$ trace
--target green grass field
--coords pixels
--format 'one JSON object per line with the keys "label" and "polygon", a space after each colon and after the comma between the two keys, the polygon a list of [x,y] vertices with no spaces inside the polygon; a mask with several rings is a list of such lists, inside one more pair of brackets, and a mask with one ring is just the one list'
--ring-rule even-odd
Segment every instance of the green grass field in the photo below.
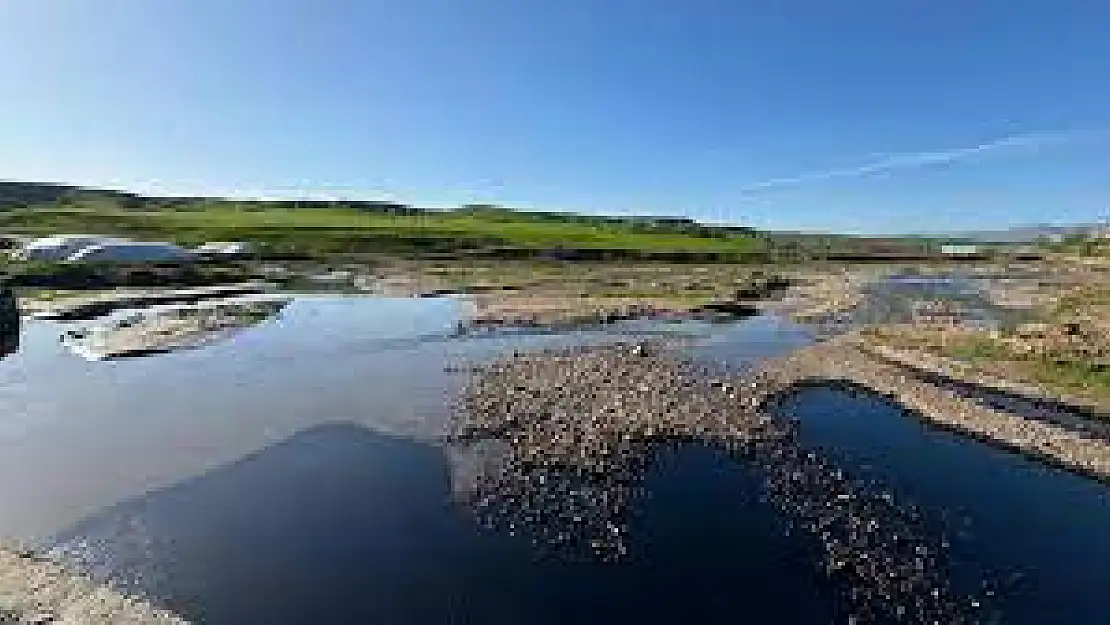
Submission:
{"label": "green grass field", "polygon": [[450,252],[504,248],[531,251],[565,249],[652,253],[700,253],[726,256],[750,254],[764,250],[763,241],[753,235],[702,236],[677,232],[645,232],[620,224],[601,224],[528,218],[527,214],[487,215],[451,212],[410,215],[398,215],[339,208],[292,209],[288,208],[249,209],[218,206],[192,210],[127,210],[99,207],[34,207],[0,212],[0,230],[28,234],[82,233],[115,234],[175,241],[186,245],[215,240],[252,240],[271,250],[323,255],[342,253],[383,253]]}
{"label": "green grass field", "polygon": [[618,217],[554,212],[522,211],[488,205],[470,205],[448,210],[433,210],[386,202],[346,200],[259,200],[194,197],[149,197],[118,191],[43,183],[0,180],[0,233],[39,235],[74,233],[117,235],[190,244],[220,240],[249,240],[274,253],[305,255],[323,259],[343,255],[426,256],[430,254],[449,256],[483,254],[497,258],[533,258],[543,252],[559,251],[579,260],[721,261],[790,260],[849,255],[865,258],[901,253],[920,256],[932,243],[918,237],[874,238],[819,234],[760,233],[749,228],[704,225],[685,217]]}

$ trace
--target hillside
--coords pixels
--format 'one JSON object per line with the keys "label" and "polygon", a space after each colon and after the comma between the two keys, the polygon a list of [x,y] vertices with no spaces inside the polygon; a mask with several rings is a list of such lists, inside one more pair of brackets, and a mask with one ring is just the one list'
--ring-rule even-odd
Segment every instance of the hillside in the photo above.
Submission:
{"label": "hillside", "polygon": [[0,182],[0,229],[8,233],[39,234],[66,232],[110,233],[172,240],[189,244],[210,240],[241,239],[255,240],[271,251],[314,255],[344,253],[482,253],[526,256],[558,250],[569,255],[631,257],[703,256],[724,259],[738,259],[764,251],[767,243],[757,234],[742,228],[709,228],[683,218],[625,218],[521,211],[489,206],[467,206],[452,210],[434,210],[383,202],[351,201],[274,201],[189,197],[149,197],[122,192],[37,183]]}
{"label": "hillside", "polygon": [[780,258],[924,255],[932,242],[922,238],[876,238],[760,232],[737,226],[707,226],[685,217],[624,217],[516,210],[497,206],[470,205],[448,210],[428,209],[390,202],[343,200],[330,201],[258,200],[199,197],[153,197],[124,192],[45,183],[0,181],[0,233],[35,235],[63,233],[115,234],[193,244],[214,240],[252,240],[269,253],[319,257],[346,254],[427,255],[482,255],[517,258],[551,256],[556,258],[741,261]]}

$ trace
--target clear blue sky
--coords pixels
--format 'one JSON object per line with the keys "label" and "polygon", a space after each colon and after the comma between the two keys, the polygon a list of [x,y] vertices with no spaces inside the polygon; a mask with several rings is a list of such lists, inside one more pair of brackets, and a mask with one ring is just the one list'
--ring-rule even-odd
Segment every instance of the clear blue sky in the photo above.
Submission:
{"label": "clear blue sky", "polygon": [[382,197],[435,206],[479,201],[545,209],[619,213],[674,214],[774,228],[879,232],[961,229],[1097,219],[1110,211],[1110,7],[1106,0],[835,0],[39,0],[0,1],[0,178],[57,181],[165,192]]}

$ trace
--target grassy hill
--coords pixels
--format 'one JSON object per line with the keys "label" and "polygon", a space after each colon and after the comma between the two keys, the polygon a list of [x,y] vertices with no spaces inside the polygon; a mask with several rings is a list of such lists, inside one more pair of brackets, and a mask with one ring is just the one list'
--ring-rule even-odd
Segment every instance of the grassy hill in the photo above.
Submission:
{"label": "grassy hill", "polygon": [[0,181],[0,232],[25,234],[102,233],[170,240],[188,244],[211,240],[244,239],[256,241],[272,252],[302,253],[315,256],[347,253],[417,254],[426,253],[483,253],[526,256],[560,250],[569,254],[643,258],[689,256],[736,260],[759,255],[767,250],[767,239],[747,229],[706,227],[684,218],[624,218],[520,211],[488,206],[469,206],[451,210],[430,210],[393,203],[353,201],[260,201],[194,197],[175,198],[147,197],[128,193],[47,184]]}
{"label": "grassy hill", "polygon": [[0,234],[44,235],[62,233],[112,234],[190,244],[219,240],[251,240],[269,253],[325,257],[373,254],[396,256],[446,255],[451,256],[478,255],[506,258],[527,258],[546,255],[563,258],[691,261],[745,261],[824,258],[876,259],[927,254],[939,241],[920,237],[868,237],[758,232],[747,227],[708,226],[684,217],[618,217],[555,212],[521,211],[495,206],[471,205],[449,210],[427,209],[391,202],[361,201],[281,201],[194,197],[153,197],[117,191],[43,183],[0,181]]}

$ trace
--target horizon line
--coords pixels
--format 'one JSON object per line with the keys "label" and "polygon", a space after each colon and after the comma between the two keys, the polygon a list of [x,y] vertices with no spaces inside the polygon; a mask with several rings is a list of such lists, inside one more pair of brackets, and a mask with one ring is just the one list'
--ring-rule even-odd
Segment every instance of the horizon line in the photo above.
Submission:
{"label": "horizon line", "polygon": [[[214,190],[200,192],[163,188],[137,189],[133,186],[121,184],[86,184],[57,181],[30,181],[0,177],[0,183],[24,184],[71,188],[88,191],[106,191],[153,198],[177,198],[267,202],[327,201],[392,204],[431,211],[446,211],[473,206],[490,206],[513,211],[591,216],[585,211],[550,209],[475,201],[467,203],[421,205],[384,197],[369,199],[361,192],[344,195],[318,193],[319,189],[307,190],[308,195],[297,197],[270,194],[279,192],[274,189],[260,190],[263,195],[251,191],[224,193]],[[790,234],[825,235],[844,235],[861,237],[938,236],[957,236],[962,234],[997,233],[1033,228],[1070,227],[1093,227],[1097,222],[1046,222],[1015,224],[994,229],[986,228],[930,231],[866,232],[857,229],[839,230],[818,227],[794,229],[763,227],[738,221],[699,218],[679,213],[658,214],[596,211],[593,216],[617,218],[670,219],[688,219],[700,225],[712,227],[745,227],[760,232]]]}

